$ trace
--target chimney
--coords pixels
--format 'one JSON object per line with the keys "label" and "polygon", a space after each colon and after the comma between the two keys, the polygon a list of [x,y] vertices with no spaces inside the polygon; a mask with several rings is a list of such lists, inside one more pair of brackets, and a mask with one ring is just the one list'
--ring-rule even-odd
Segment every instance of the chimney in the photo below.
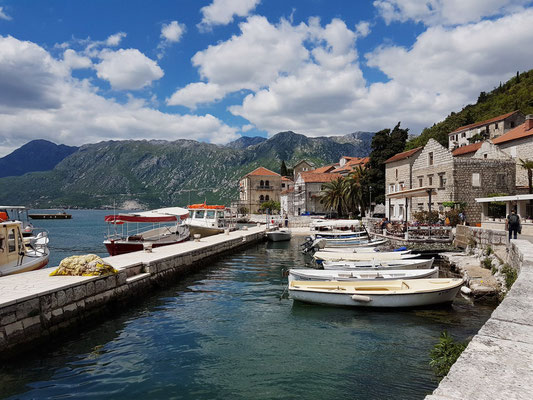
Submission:
{"label": "chimney", "polygon": [[529,114],[526,116],[525,125],[525,130],[527,131],[533,128],[533,114]]}

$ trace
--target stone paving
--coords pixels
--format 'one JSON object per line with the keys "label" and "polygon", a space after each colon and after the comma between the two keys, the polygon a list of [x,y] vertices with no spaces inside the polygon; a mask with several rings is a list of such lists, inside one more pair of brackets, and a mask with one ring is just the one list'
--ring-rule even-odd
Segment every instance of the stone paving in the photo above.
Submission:
{"label": "stone paving", "polygon": [[533,245],[527,240],[513,240],[510,254],[518,254],[520,272],[518,278],[505,298],[479,332],[473,339],[431,396],[427,396],[426,400],[524,399],[533,400]]}

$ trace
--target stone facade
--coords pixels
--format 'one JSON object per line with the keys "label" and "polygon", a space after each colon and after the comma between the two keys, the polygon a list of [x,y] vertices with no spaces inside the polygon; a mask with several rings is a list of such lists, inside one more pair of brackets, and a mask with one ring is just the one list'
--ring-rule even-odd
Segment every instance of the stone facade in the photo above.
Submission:
{"label": "stone facade", "polygon": [[282,177],[278,174],[265,168],[260,167],[243,177],[239,182],[240,197],[239,198],[239,208],[245,207],[249,213],[258,213],[262,203],[268,201],[273,201],[280,202],[280,198]]}
{"label": "stone facade", "polygon": [[458,147],[461,147],[470,144],[469,139],[478,134],[483,136],[488,139],[492,139],[500,136],[519,125],[524,123],[525,117],[521,112],[513,112],[478,123],[468,125],[460,128],[449,134],[448,149],[452,150]]}
{"label": "stone facade", "polygon": [[501,150],[510,156],[515,160],[516,164],[516,186],[521,186],[525,187],[529,185],[528,184],[527,170],[520,166],[520,159],[526,159],[533,160],[533,135],[524,138],[511,141],[503,143],[498,145]]}
{"label": "stone facade", "polygon": [[295,182],[294,198],[293,208],[297,216],[303,213],[322,214],[332,211],[325,208],[321,201],[322,196],[324,192],[323,189],[324,184],[340,177],[341,175],[332,173],[318,174],[311,172],[305,172],[299,174]]}
{"label": "stone facade", "polygon": [[[386,166],[385,177],[385,184],[386,194],[391,194],[400,191],[413,188],[413,179],[412,170],[413,164],[419,155],[420,151],[419,151],[412,155],[395,161],[388,162]],[[405,200],[393,198],[388,201],[385,210],[386,217],[390,220],[405,220]]]}
{"label": "stone facade", "polygon": [[306,160],[302,160],[293,166],[293,175],[295,179],[296,180],[298,176],[301,172],[307,172],[312,170],[316,167],[310,162]]}

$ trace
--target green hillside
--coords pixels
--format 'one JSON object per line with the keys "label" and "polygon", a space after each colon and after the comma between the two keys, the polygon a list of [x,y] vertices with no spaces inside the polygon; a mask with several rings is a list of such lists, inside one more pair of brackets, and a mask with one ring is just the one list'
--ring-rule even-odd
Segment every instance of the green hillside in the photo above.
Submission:
{"label": "green hillside", "polygon": [[443,145],[447,147],[448,143],[448,134],[461,126],[483,121],[515,110],[519,110],[526,115],[533,113],[533,70],[519,74],[503,84],[501,83],[489,93],[481,92],[475,105],[468,105],[459,112],[453,112],[444,120],[436,124],[429,128],[425,128],[420,135],[409,140],[406,145],[406,150],[425,145],[431,137]]}

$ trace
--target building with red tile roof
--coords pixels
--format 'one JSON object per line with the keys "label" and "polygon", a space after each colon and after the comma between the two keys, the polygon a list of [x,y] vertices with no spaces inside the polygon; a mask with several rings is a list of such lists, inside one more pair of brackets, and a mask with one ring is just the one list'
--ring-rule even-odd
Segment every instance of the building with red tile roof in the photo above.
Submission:
{"label": "building with red tile roof", "polygon": [[344,157],[340,160],[347,159],[344,163],[340,162],[339,167],[331,171],[333,173],[338,173],[344,176],[347,175],[358,167],[364,167],[369,161],[369,157]]}
{"label": "building with red tile roof", "polygon": [[300,215],[304,213],[323,214],[331,210],[326,210],[321,202],[321,198],[324,192],[323,189],[323,185],[336,179],[342,178],[342,174],[332,173],[316,173],[313,171],[299,173],[295,181],[295,188],[293,204],[293,213],[296,215]]}
{"label": "building with red tile roof", "polygon": [[280,176],[280,175],[266,168],[262,167],[259,167],[244,176]]}
{"label": "building with red tile roof", "polygon": [[260,210],[262,203],[270,201],[279,202],[282,188],[282,176],[264,167],[259,167],[244,176],[239,182],[239,196],[238,209],[245,210],[251,213],[256,213]]}
{"label": "building with red tile roof", "polygon": [[397,154],[391,157],[385,161],[385,163],[389,163],[402,160],[411,157],[424,148],[422,146],[414,149],[408,150]]}
{"label": "building with red tile roof", "polygon": [[500,136],[524,122],[525,116],[518,110],[479,122],[463,126],[449,133],[449,138],[448,147],[450,150],[470,144],[470,140],[477,135],[478,137],[486,139],[492,139]]}
{"label": "building with red tile roof", "polygon": [[452,151],[452,155],[455,157],[460,156],[470,155],[474,153],[481,148],[481,146],[483,142],[477,142],[479,143],[475,143],[460,147],[457,148]]}

